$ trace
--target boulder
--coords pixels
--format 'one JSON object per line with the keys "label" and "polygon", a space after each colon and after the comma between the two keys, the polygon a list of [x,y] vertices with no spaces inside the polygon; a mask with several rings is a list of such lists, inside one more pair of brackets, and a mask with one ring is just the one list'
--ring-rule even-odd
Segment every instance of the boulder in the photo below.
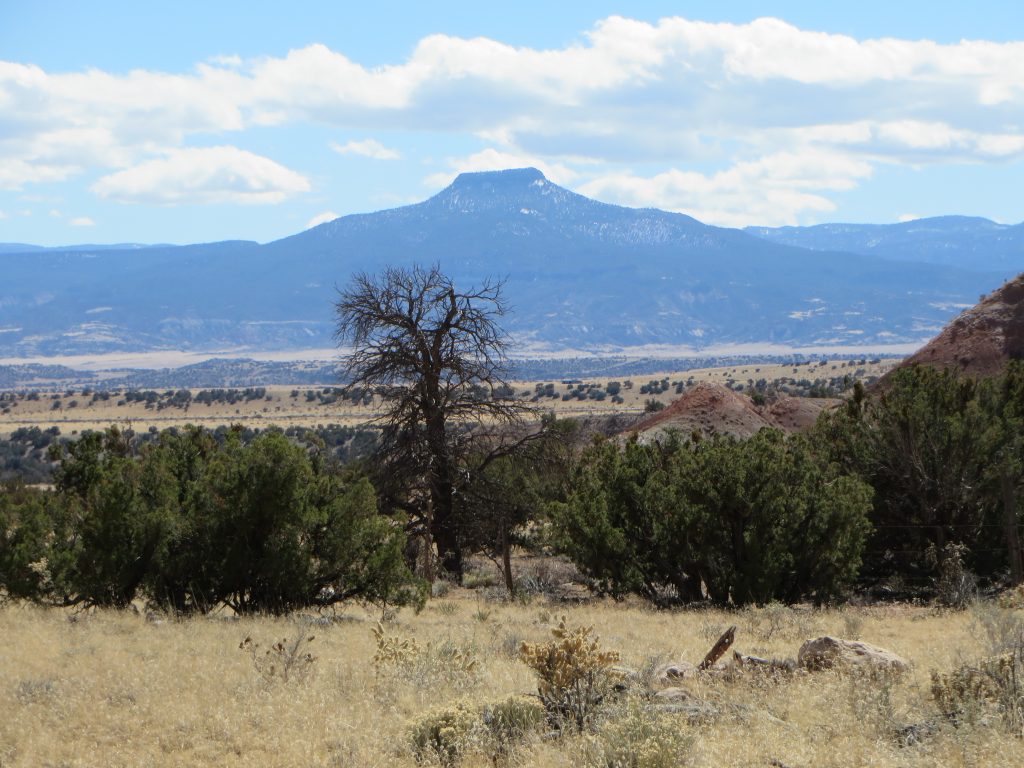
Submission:
{"label": "boulder", "polygon": [[674,686],[678,681],[695,678],[697,674],[697,667],[689,662],[683,661],[677,661],[658,666],[654,671],[652,677],[652,684],[656,687]]}
{"label": "boulder", "polygon": [[901,673],[909,669],[909,663],[898,655],[888,650],[862,642],[842,639],[829,636],[823,636],[805,642],[799,649],[797,661],[800,667],[810,670],[819,670],[840,667]]}

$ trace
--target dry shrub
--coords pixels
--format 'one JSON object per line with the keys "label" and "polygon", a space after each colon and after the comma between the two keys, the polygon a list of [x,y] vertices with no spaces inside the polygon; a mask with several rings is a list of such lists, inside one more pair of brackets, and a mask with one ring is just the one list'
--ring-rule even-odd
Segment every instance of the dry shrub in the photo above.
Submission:
{"label": "dry shrub", "polygon": [[443,708],[430,712],[413,722],[410,729],[410,737],[414,753],[418,761],[434,759],[444,766],[451,766],[456,764],[460,758],[471,751],[483,741],[485,730],[484,725],[475,708],[463,702],[456,702]]}
{"label": "dry shrub", "polygon": [[987,724],[991,716],[997,716],[1008,730],[1017,735],[1024,736],[1024,637],[1013,651],[959,667],[948,675],[932,671],[932,695],[942,713],[956,723]]}
{"label": "dry shrub", "polygon": [[[770,602],[761,607],[746,607],[742,613],[749,623],[751,632],[762,641],[803,639],[814,633],[817,624],[816,617],[807,609],[799,609],[776,602]],[[719,635],[717,626],[709,639],[717,639]]]}
{"label": "dry shrub", "polygon": [[551,631],[554,639],[546,643],[522,643],[521,659],[536,672],[539,678],[538,689],[540,697],[554,724],[560,728],[568,724],[581,731],[590,723],[600,705],[612,692],[618,677],[611,668],[619,661],[619,653],[600,649],[592,627],[569,628],[564,616]]}
{"label": "dry shrub", "polygon": [[939,569],[934,583],[936,600],[940,606],[957,610],[967,609],[977,598],[978,592],[977,576],[965,566],[964,559],[969,550],[964,544],[950,543],[940,553],[932,544],[926,553],[927,561]]}
{"label": "dry shrub", "polygon": [[403,638],[387,634],[383,622],[378,621],[372,631],[375,637],[377,648],[373,661],[378,670],[384,667],[395,665],[404,665],[410,662],[419,655],[420,650],[415,638]]}
{"label": "dry shrub", "polygon": [[479,663],[474,648],[463,648],[449,639],[436,644],[430,643],[421,648],[414,638],[406,638],[388,634],[382,622],[378,622],[373,631],[377,646],[373,661],[379,679],[398,681],[420,688],[435,688],[442,685],[461,690],[472,687],[477,681]]}
{"label": "dry shrub", "polygon": [[255,669],[267,682],[280,681],[287,684],[291,680],[305,681],[313,672],[316,659],[307,649],[316,636],[306,634],[306,628],[302,627],[293,638],[286,637],[274,643],[268,649],[263,649],[260,644],[247,637],[238,645],[240,649],[250,654]]}
{"label": "dry shrub", "polygon": [[582,763],[587,768],[675,768],[686,764],[693,744],[694,738],[685,728],[679,716],[661,712],[636,699],[630,699],[620,711],[616,711],[614,717],[607,717],[596,733],[586,737]]}
{"label": "dry shrub", "polygon": [[517,695],[485,707],[482,714],[484,723],[488,729],[492,746],[492,755],[508,756],[513,755],[518,746],[525,742],[531,734],[536,733],[546,721],[547,711],[539,699],[532,696]]}
{"label": "dry shrub", "polygon": [[987,723],[994,714],[1015,734],[1024,735],[1024,621],[1017,612],[993,603],[976,603],[972,609],[972,632],[988,655],[975,663],[962,665],[948,674],[932,671],[932,695],[941,712],[955,722]]}
{"label": "dry shrub", "polygon": [[486,754],[495,765],[502,759],[506,760],[545,722],[546,710],[535,697],[513,696],[481,708],[465,702],[456,702],[428,713],[413,722],[409,731],[412,748],[417,761],[435,761],[444,766],[453,766],[468,754]]}
{"label": "dry shrub", "polygon": [[1024,583],[1016,586],[1009,588],[999,595],[998,600],[998,605],[1002,608],[1011,610],[1016,609],[1024,609]]}

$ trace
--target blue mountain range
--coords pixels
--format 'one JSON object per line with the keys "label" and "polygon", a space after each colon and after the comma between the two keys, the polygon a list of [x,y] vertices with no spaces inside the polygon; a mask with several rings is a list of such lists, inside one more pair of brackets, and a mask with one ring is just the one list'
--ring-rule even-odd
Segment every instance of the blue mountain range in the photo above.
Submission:
{"label": "blue mountain range", "polygon": [[520,343],[554,349],[614,349],[651,344],[682,345],[702,349],[725,344],[882,345],[928,340],[958,311],[1024,269],[1024,228],[956,217],[885,226],[854,225],[742,230],[708,226],[684,214],[607,205],[554,185],[534,168],[460,175],[450,186],[422,203],[374,213],[346,216],[272,243],[233,241],[182,246],[75,246],[59,249],[0,245],[0,355],[78,354],[151,350],[299,349],[333,346],[333,301],[354,271],[374,272],[385,266],[437,263],[464,286],[491,277],[503,279],[511,312],[505,326]]}

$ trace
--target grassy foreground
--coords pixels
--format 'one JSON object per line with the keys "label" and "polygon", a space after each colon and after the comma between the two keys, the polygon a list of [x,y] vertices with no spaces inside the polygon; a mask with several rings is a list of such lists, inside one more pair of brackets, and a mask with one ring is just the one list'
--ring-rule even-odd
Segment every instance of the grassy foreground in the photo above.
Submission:
{"label": "grassy foreground", "polygon": [[[1013,736],[993,717],[980,717],[955,727],[942,718],[930,694],[930,670],[946,671],[984,656],[1008,622],[1024,616],[988,604],[952,614],[906,605],[819,611],[775,606],[732,613],[721,611],[657,612],[635,603],[552,604],[540,597],[527,604],[484,601],[481,591],[455,590],[431,601],[419,616],[406,610],[384,625],[388,638],[415,641],[420,651],[408,664],[375,664],[377,613],[352,609],[340,618],[303,625],[309,618],[182,619],[94,611],[80,614],[10,604],[0,609],[0,766],[414,766],[409,724],[429,711],[461,700],[475,705],[537,691],[534,673],[518,659],[520,642],[550,639],[550,623],[565,615],[570,624],[594,626],[602,647],[621,652],[622,663],[642,672],[668,660],[699,661],[727,625],[737,625],[735,650],[759,656],[794,657],[802,640],[826,633],[857,638],[895,651],[913,664],[902,680],[869,679],[826,671],[774,679],[752,674],[687,681],[692,694],[713,704],[717,714],[694,722],[679,714],[669,721],[670,731],[647,732],[632,709],[635,727],[615,731],[629,753],[629,740],[677,740],[685,761],[658,759],[656,748],[645,761],[611,763],[601,746],[602,730],[613,729],[628,707],[611,710],[594,734],[547,738],[533,733],[499,761],[484,753],[465,755],[462,766],[1024,766],[1024,740]],[[257,660],[280,638],[316,638],[301,648],[286,681],[279,665],[256,664],[250,649],[238,647],[248,637]],[[903,745],[896,733],[907,724],[932,723],[917,744]]]}

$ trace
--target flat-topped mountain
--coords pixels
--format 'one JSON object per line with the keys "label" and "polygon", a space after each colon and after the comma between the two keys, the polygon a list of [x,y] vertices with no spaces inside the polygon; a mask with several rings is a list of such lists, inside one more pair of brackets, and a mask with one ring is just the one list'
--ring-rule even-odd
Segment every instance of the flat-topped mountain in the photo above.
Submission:
{"label": "flat-topped mountain", "polygon": [[555,185],[534,168],[460,175],[451,185],[422,203],[374,213],[346,216],[266,245],[243,241],[172,247],[50,250],[0,254],[0,355],[63,354],[156,349],[299,349],[333,346],[333,300],[353,271],[376,271],[384,266],[436,262],[459,283],[472,283],[489,276],[503,278],[512,312],[505,326],[518,340],[555,349],[613,349],[648,344],[684,345],[697,349],[726,344],[873,345],[924,341],[943,325],[955,311],[1005,279],[1005,275],[931,264],[907,263],[867,255],[818,251],[772,242],[739,230],[707,226],[689,216],[652,209],[631,209],[595,201]]}

